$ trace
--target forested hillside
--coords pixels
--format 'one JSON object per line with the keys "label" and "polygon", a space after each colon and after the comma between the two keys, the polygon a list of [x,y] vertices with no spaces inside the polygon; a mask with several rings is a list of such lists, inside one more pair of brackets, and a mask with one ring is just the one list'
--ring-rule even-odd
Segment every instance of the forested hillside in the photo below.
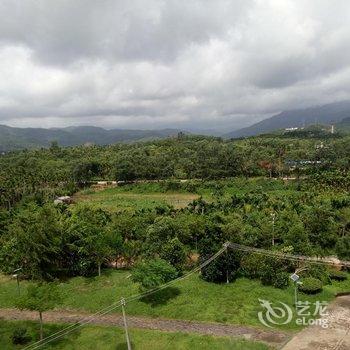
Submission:
{"label": "forested hillside", "polygon": [[127,142],[142,141],[166,138],[177,134],[180,130],[172,129],[150,130],[135,130],[117,129],[107,130],[99,127],[89,126],[81,126],[62,128],[53,128],[49,129],[39,128],[18,128],[0,125],[0,152],[4,152],[25,149],[37,149],[43,147],[49,147],[52,142],[56,142],[63,146],[69,146],[82,145],[87,143],[101,145],[106,145],[118,142]]}
{"label": "forested hillside", "polygon": [[306,137],[298,135],[291,137],[287,135],[258,137],[242,140],[224,141],[219,138],[180,135],[176,138],[129,145],[118,144],[109,146],[98,146],[62,148],[55,144],[48,149],[15,152],[0,156],[0,180],[0,205],[10,207],[26,194],[47,196],[56,193],[69,193],[85,183],[94,179],[130,181],[136,180],[175,179],[214,179],[237,176],[251,177],[256,176],[299,176],[303,174],[317,174],[333,171],[348,173],[350,163],[348,155],[350,151],[350,137],[335,136],[324,138]]}

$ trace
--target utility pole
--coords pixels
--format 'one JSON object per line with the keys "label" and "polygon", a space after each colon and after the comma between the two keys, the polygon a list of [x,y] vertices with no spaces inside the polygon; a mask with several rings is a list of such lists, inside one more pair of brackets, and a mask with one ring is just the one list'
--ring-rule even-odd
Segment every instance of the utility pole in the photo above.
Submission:
{"label": "utility pole", "polygon": [[229,242],[227,242],[223,244],[223,247],[225,247],[226,263],[226,282],[228,285],[229,281],[229,277],[228,264],[228,250]]}
{"label": "utility pole", "polygon": [[272,246],[276,245],[275,244],[275,223],[276,213],[274,212],[271,213],[272,221]]}
{"label": "utility pole", "polygon": [[226,281],[227,285],[229,282],[229,278],[228,263],[228,256],[227,247],[226,249]]}
{"label": "utility pole", "polygon": [[298,299],[297,295],[298,291],[298,283],[296,280],[294,283],[294,290],[295,308],[297,308],[298,303]]}
{"label": "utility pole", "polygon": [[297,299],[298,285],[299,277],[300,279],[299,275],[296,274],[298,273],[293,273],[290,277],[294,284],[294,303],[296,309],[297,307],[298,301]]}
{"label": "utility pole", "polygon": [[124,326],[125,330],[125,334],[127,343],[127,348],[128,350],[132,350],[129,336],[127,322],[126,318],[125,307],[126,303],[124,298],[121,299],[121,303],[123,318]]}
{"label": "utility pole", "polygon": [[20,290],[19,277],[19,273],[22,269],[23,268],[18,268],[15,270],[14,271],[13,277],[16,278],[17,284],[17,293],[19,297],[20,295]]}
{"label": "utility pole", "polygon": [[300,280],[300,276],[296,273],[298,273],[307,269],[308,268],[299,268],[301,269],[297,269],[290,277],[292,280],[294,284],[294,304],[296,309],[298,305],[298,286],[303,284]]}

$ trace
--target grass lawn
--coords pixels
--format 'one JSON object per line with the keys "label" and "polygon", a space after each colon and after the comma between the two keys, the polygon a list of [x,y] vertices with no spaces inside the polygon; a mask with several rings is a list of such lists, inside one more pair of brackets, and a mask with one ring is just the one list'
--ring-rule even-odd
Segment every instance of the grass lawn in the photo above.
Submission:
{"label": "grass lawn", "polygon": [[[262,191],[278,194],[283,193],[295,193],[294,189],[295,185],[293,182],[287,183],[280,180],[259,177],[250,179],[240,178],[228,179],[202,182],[198,180],[194,181],[197,187],[196,193],[190,193],[184,188],[174,191],[166,190],[163,182],[148,182],[138,183],[102,189],[94,189],[92,188],[80,191],[74,195],[75,201],[80,202],[112,211],[116,211],[144,209],[151,209],[163,204],[168,204],[177,209],[185,207],[191,202],[201,196],[209,202],[214,200],[215,185],[221,186],[224,192],[224,197],[227,198],[235,194],[242,194],[259,189]],[[181,186],[187,186],[184,182]]]}
{"label": "grass lawn", "polygon": [[195,193],[189,192],[186,188],[187,182],[182,182],[178,190],[167,190],[166,186],[166,182],[143,182],[102,189],[97,189],[91,188],[80,191],[74,195],[76,202],[81,202],[113,211],[145,209],[151,209],[162,204],[168,204],[173,206],[177,209],[185,207],[192,201],[201,196],[208,202],[217,200],[215,193],[217,187],[222,188],[222,193],[218,197],[228,199],[234,195],[242,195],[254,191],[263,192],[278,196],[287,195],[301,196],[304,192],[300,191],[296,191],[297,181],[284,181],[279,179],[260,177],[254,178],[236,178],[211,181],[190,180],[194,186],[193,188]]}
{"label": "grass lawn", "polygon": [[[196,180],[192,181],[196,189],[194,194],[186,190],[186,183],[182,183],[180,188],[175,191],[167,190],[163,182],[145,182],[101,189],[95,189],[91,188],[80,191],[74,195],[75,201],[105,209],[113,212],[126,210],[131,211],[142,209],[153,209],[157,206],[167,204],[171,205],[177,209],[184,208],[191,202],[201,196],[208,202],[216,201],[215,189],[218,185],[223,191],[218,197],[228,199],[234,195],[242,195],[254,191],[269,193],[271,195],[279,196],[284,195],[301,196],[306,192],[300,191],[296,191],[297,181],[284,181],[280,179],[272,179],[260,177],[255,178],[237,178],[209,181],[204,181]],[[323,193],[318,196],[328,198],[329,193]]]}
{"label": "grass lawn", "polygon": [[200,196],[196,194],[183,192],[151,192],[158,189],[156,188],[147,188],[147,191],[140,186],[136,187],[131,190],[132,186],[124,187],[115,187],[102,190],[93,190],[91,189],[79,192],[74,197],[77,202],[87,203],[90,205],[97,206],[110,211],[117,211],[143,209],[152,209],[160,205],[168,204],[177,209],[185,207],[195,199]]}
{"label": "grass lawn", "polygon": [[[138,330],[130,329],[130,337],[132,345],[132,349],[149,350],[174,350],[172,349],[187,350],[197,349],[206,350],[219,350],[223,349],[240,350],[265,350],[270,349],[266,345],[259,343],[225,337],[201,336],[202,335],[179,333],[169,333],[157,331]],[[54,349],[71,350],[76,349],[87,350],[85,349],[123,350],[127,349],[123,330],[115,327],[89,326],[85,326],[60,339],[56,340],[41,348],[44,349]],[[38,323],[14,321],[16,322],[0,321],[0,346],[1,350],[20,349],[26,346],[12,345],[11,336],[14,329],[18,327],[26,327],[28,333],[32,338],[32,342],[38,340]],[[46,337],[54,333],[65,327],[65,325],[47,324],[44,330]]]}
{"label": "grass lawn", "polygon": [[[198,275],[193,275],[188,278],[146,300],[137,300],[127,304],[127,314],[200,321],[217,322],[262,327],[257,316],[258,311],[263,310],[258,299],[264,299],[273,302],[283,301],[292,307],[294,299],[294,290],[292,286],[283,290],[274,288],[270,286],[264,286],[258,281],[241,278],[232,283],[219,285],[203,281]],[[138,293],[138,286],[130,281],[129,271],[105,270],[102,276],[89,278],[77,277],[60,284],[60,288],[63,296],[61,304],[58,308],[65,309],[79,309],[93,312],[105,307],[117,301],[122,297],[127,297]],[[324,286],[323,292],[310,296],[299,293],[299,300],[314,302],[319,301],[329,301],[333,299],[336,292],[343,291],[350,291],[350,275],[345,282],[335,282],[331,285]],[[16,282],[7,277],[2,276],[0,280],[0,307],[14,307],[16,299]],[[281,329],[299,329],[293,322],[287,325],[280,326]],[[21,281],[21,288],[24,293],[27,282]],[[117,308],[114,312],[121,312]]]}

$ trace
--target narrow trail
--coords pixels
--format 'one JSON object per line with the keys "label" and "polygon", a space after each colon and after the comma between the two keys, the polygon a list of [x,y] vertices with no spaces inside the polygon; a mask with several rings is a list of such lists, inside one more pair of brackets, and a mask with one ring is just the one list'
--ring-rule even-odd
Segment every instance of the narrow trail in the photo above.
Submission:
{"label": "narrow trail", "polygon": [[[257,328],[251,327],[221,324],[217,323],[206,323],[181,320],[156,318],[150,318],[135,316],[127,316],[129,328],[133,328],[164,331],[169,332],[173,332],[196,333],[206,335],[240,337],[251,340],[264,342],[278,348],[290,338],[292,334],[276,330],[261,330]],[[77,311],[68,311],[58,310],[56,311],[48,311],[43,313],[44,322],[53,323],[76,323],[85,317],[89,317],[88,313]],[[30,311],[23,311],[16,309],[0,309],[0,319],[9,320],[25,320],[38,321],[38,313]],[[123,320],[121,315],[115,313],[96,317],[89,323],[97,325],[105,325],[123,327]]]}

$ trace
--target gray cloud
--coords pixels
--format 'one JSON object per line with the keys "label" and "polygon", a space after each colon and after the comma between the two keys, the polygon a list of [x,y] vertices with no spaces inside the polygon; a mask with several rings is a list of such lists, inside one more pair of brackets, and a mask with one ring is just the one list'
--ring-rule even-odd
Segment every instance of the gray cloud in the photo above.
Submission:
{"label": "gray cloud", "polygon": [[176,126],[192,128],[239,128],[283,109],[296,108],[350,98],[350,3],[338,0],[336,8],[333,1],[311,0],[226,1],[202,0],[134,1],[94,0],[58,1],[0,0],[0,123],[21,126],[62,126],[74,124],[91,124],[109,127],[167,127]]}

